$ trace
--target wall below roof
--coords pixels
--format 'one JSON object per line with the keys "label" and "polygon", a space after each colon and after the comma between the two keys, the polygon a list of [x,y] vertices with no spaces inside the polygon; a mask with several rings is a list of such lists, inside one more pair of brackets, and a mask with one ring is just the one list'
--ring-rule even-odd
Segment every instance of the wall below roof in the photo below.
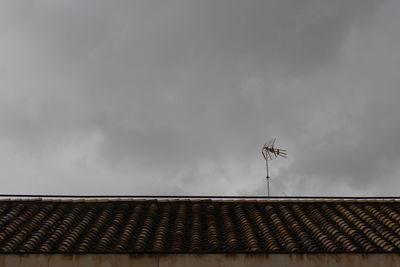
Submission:
{"label": "wall below roof", "polygon": [[363,267],[375,267],[382,266],[389,267],[400,266],[400,254],[130,254],[40,254],[0,254],[0,267],[46,267],[51,266],[64,267],[76,267],[91,266],[102,267],[125,266],[134,267],[138,266],[157,267],[201,267],[205,266],[214,267],[246,267],[275,266],[290,267],[294,266],[299,267],[318,267],[323,266],[327,267],[340,266]]}

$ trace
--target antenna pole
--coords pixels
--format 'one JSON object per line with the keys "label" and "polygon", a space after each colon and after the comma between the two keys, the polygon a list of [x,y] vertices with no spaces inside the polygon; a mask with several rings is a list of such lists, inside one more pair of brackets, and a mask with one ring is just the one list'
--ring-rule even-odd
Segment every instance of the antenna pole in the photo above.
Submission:
{"label": "antenna pole", "polygon": [[264,144],[264,145],[261,152],[266,162],[266,169],[267,177],[266,175],[267,183],[267,187],[268,199],[270,199],[270,180],[268,164],[268,157],[271,161],[279,156],[285,158],[287,157],[286,150],[274,147],[276,139],[275,137],[274,140]]}
{"label": "antenna pole", "polygon": [[268,162],[267,158],[266,161],[266,167],[267,177],[266,175],[267,182],[268,198],[270,198],[270,192],[269,177],[270,179],[269,175]]}

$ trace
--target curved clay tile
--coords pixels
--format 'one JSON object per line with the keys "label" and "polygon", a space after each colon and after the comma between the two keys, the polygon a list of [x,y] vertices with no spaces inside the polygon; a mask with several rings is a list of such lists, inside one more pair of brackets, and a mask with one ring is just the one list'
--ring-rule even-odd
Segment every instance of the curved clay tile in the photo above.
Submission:
{"label": "curved clay tile", "polygon": [[272,251],[277,251],[281,250],[281,248],[278,243],[271,229],[270,228],[262,215],[261,211],[256,208],[253,206],[251,207],[250,208],[250,218],[253,222],[253,223],[260,234],[260,238],[263,245],[264,249]]}
{"label": "curved clay tile", "polygon": [[91,223],[82,236],[81,239],[80,243],[77,248],[77,251],[80,252],[90,251],[93,246],[95,245],[96,241],[103,229],[103,228],[111,218],[113,207],[113,205],[109,204],[104,207],[100,208],[103,210],[97,212],[96,216],[99,216],[93,218],[93,223]]}
{"label": "curved clay tile", "polygon": [[149,253],[153,252],[170,253],[220,253],[261,252],[266,253],[283,252],[287,253],[328,252],[353,252],[361,253],[400,252],[400,203],[392,201],[294,201],[219,200],[176,200],[160,201],[156,200],[48,201],[37,200],[33,201],[11,200],[13,201],[0,201],[0,248],[2,253],[73,253],[77,252],[86,253]]}
{"label": "curved clay tile", "polygon": [[89,225],[95,216],[96,214],[96,207],[91,206],[93,207],[90,207],[86,214],[82,217],[77,225],[71,229],[70,230],[65,239],[59,244],[58,249],[58,250],[62,252],[66,252],[71,251],[73,247],[77,244],[79,238]]}
{"label": "curved clay tile", "polygon": [[123,224],[123,220],[126,215],[128,208],[128,204],[126,203],[121,204],[123,205],[118,205],[117,211],[115,213],[112,220],[110,221],[104,230],[100,235],[98,240],[99,240],[96,246],[96,250],[99,251],[108,251],[113,249],[110,246],[122,225]]}
{"label": "curved clay tile", "polygon": [[78,215],[83,209],[83,205],[76,205],[70,212],[64,215],[64,219],[60,222],[53,232],[49,234],[47,238],[42,244],[39,248],[38,251],[43,252],[48,252],[50,251],[57,246],[71,226],[74,222],[75,219]]}
{"label": "curved clay tile", "polygon": [[225,246],[228,250],[233,251],[237,250],[239,246],[239,242],[236,231],[235,230],[235,225],[231,217],[229,207],[228,205],[222,205],[220,210],[221,214],[221,221],[223,226],[226,242]]}
{"label": "curved clay tile", "polygon": [[166,246],[166,241],[168,233],[168,228],[171,211],[171,207],[169,205],[165,205],[161,213],[161,218],[156,230],[155,235],[153,242],[153,250],[159,252],[164,250]]}
{"label": "curved clay tile", "polygon": [[158,206],[154,204],[150,204],[148,208],[148,212],[145,217],[144,222],[135,242],[134,250],[139,251],[143,251],[146,247],[147,243],[149,239],[155,223],[155,218],[157,214],[158,210]]}
{"label": "curved clay tile", "polygon": [[207,221],[207,247],[212,251],[218,250],[220,247],[220,242],[218,236],[218,232],[217,221],[215,215],[215,209],[214,205],[210,204],[209,204],[206,209],[207,215],[206,219]]}
{"label": "curved clay tile", "polygon": [[202,249],[202,229],[201,224],[202,226],[201,217],[201,206],[198,204],[194,204],[192,207],[192,213],[191,230],[190,237],[191,235],[190,242],[190,250],[193,251],[198,251]]}
{"label": "curved clay tile", "polygon": [[297,235],[297,239],[302,241],[303,246],[303,250],[307,251],[314,252],[318,250],[318,246],[314,239],[312,237],[303,226],[303,225],[295,216],[290,209],[285,205],[281,205],[279,209],[283,217],[287,223],[288,224],[288,228],[293,232],[296,237]]}
{"label": "curved clay tile", "polygon": [[295,239],[282,221],[279,216],[274,207],[270,205],[266,205],[265,208],[266,213],[270,218],[272,227],[274,228],[279,237],[280,245],[282,247],[286,250],[292,252],[294,252],[300,250],[300,246],[296,243]]}
{"label": "curved clay tile", "polygon": [[185,229],[186,209],[187,209],[186,204],[180,204],[177,210],[176,218],[174,224],[172,239],[172,248],[171,246],[172,251],[178,252],[183,250],[184,238],[185,233]]}
{"label": "curved clay tile", "polygon": [[129,250],[130,248],[129,244],[133,243],[133,237],[135,236],[135,232],[136,232],[144,209],[141,204],[139,204],[131,207],[133,208],[129,212],[128,210],[129,217],[127,221],[121,228],[121,233],[119,237],[117,239],[115,246],[116,251],[118,251]]}
{"label": "curved clay tile", "polygon": [[248,251],[258,251],[260,250],[260,246],[254,233],[253,228],[248,219],[246,214],[243,209],[242,205],[238,203],[236,203],[233,208],[236,216],[238,220],[240,232],[244,242],[243,242]]}

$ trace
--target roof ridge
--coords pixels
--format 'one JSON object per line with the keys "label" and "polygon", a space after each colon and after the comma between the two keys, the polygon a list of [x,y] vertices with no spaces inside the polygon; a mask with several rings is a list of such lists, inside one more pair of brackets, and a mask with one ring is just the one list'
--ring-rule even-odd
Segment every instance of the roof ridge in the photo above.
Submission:
{"label": "roof ridge", "polygon": [[261,199],[248,198],[250,199],[242,198],[228,198],[224,199],[202,198],[199,199],[195,198],[155,198],[43,198],[39,197],[37,198],[0,198],[0,202],[68,202],[75,203],[79,202],[86,203],[95,203],[118,202],[153,202],[160,203],[183,202],[200,203],[204,202],[223,203],[229,203],[233,202],[238,203],[396,203],[400,202],[400,199],[391,198],[393,199],[378,199],[374,198],[370,199],[366,198],[356,199],[339,198],[335,199],[327,198],[300,199],[296,198],[274,199]]}

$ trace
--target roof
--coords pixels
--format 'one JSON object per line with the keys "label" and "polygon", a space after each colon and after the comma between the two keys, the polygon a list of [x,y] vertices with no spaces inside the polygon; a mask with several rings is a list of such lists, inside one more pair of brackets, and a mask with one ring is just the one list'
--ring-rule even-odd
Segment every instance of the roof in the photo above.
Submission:
{"label": "roof", "polygon": [[136,200],[12,200],[0,200],[0,253],[258,253],[322,253],[339,252],[363,253],[400,252],[400,202],[385,200],[213,200]]}

